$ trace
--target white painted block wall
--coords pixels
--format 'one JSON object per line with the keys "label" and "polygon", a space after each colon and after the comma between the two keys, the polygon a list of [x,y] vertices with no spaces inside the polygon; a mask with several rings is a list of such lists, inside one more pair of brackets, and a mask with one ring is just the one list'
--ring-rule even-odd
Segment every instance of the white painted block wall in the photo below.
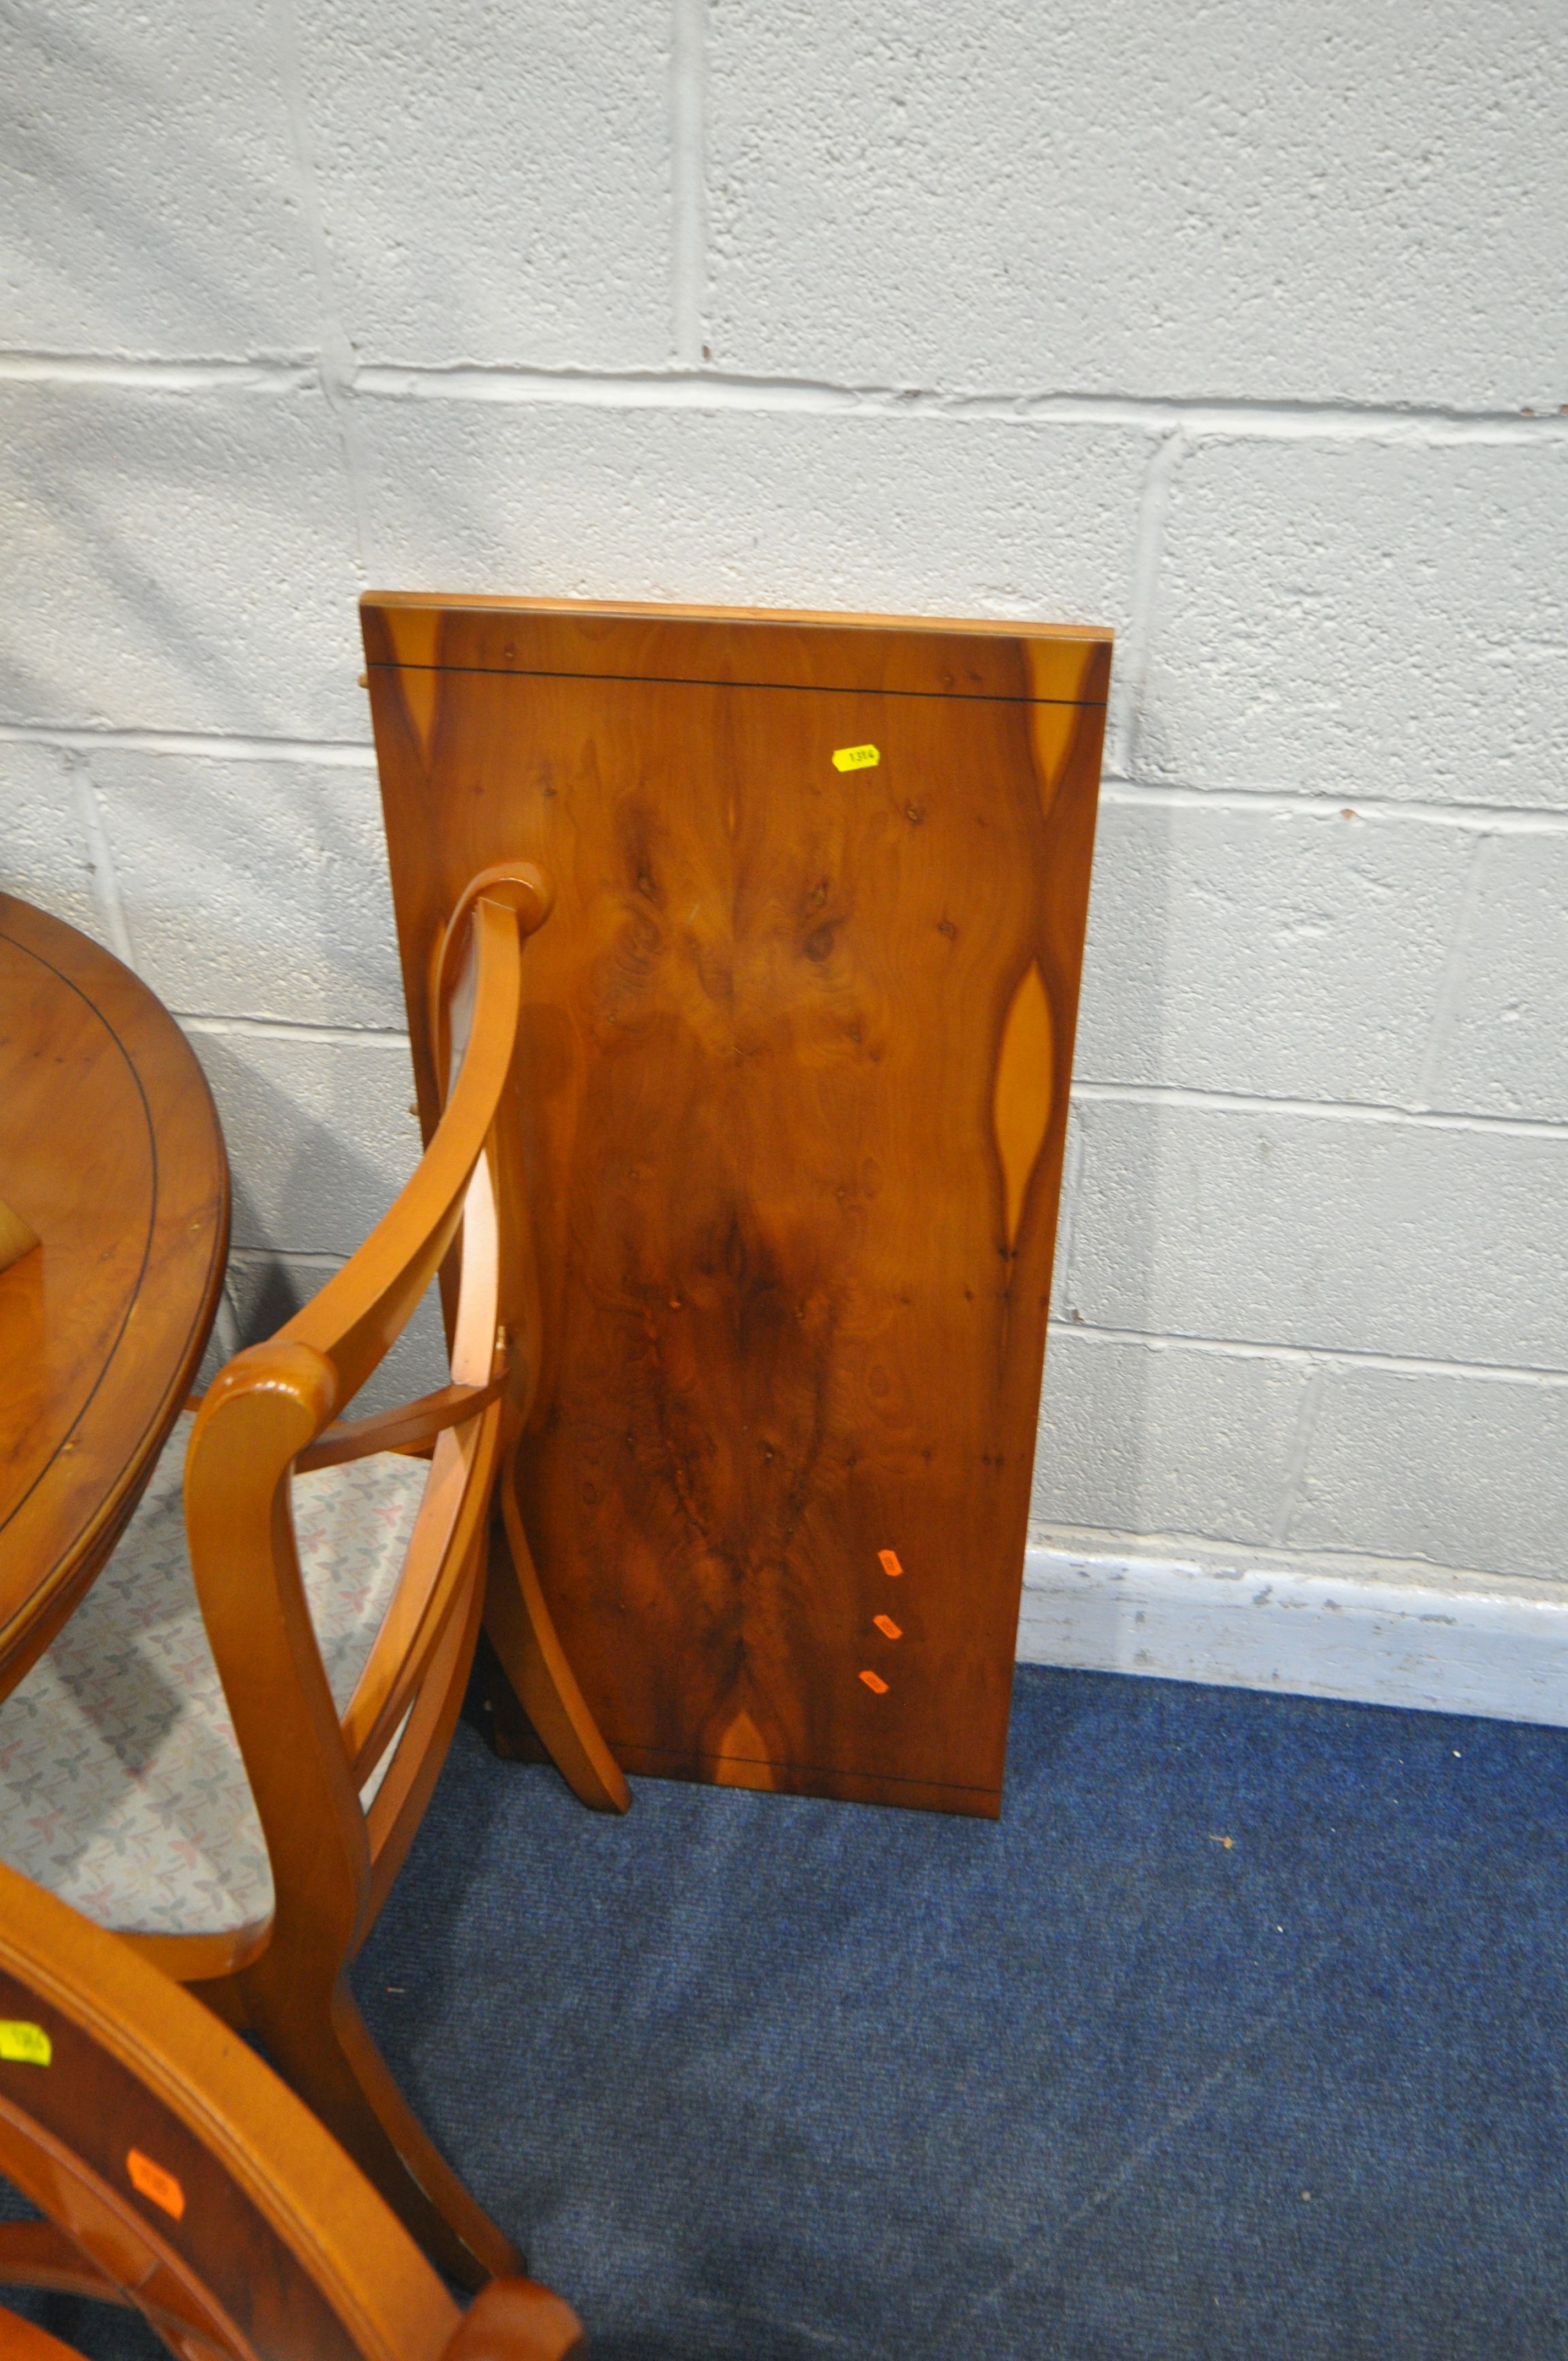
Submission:
{"label": "white painted block wall", "polygon": [[786,0],[180,1],[136,13],[103,0],[23,0],[4,93],[0,464],[7,559],[0,610],[0,880],[119,950],[187,1023],[218,1092],[236,1180],[231,1335],[264,1328],[349,1250],[410,1168],[416,1143],[353,602],[366,585],[1096,620],[1120,633],[1036,1505],[1032,1645],[1080,1662],[1124,1659],[1044,1627],[1102,1565],[1100,1598],[1267,1567],[1293,1598],[1336,1580],[1418,1618],[1431,1581],[1503,1614],[1568,1604],[1568,46],[1551,0],[1163,9],[1146,0],[865,0],[839,11]]}

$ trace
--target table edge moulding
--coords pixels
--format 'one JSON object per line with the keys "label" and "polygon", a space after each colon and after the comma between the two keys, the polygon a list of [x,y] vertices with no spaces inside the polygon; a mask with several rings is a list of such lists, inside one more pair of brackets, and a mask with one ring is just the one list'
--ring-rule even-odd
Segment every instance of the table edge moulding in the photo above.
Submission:
{"label": "table edge moulding", "polygon": [[0,1696],[9,1693],[73,1609],[118,1542],[193,1382],[218,1304],[229,1240],[229,1175],[221,1130],[205,1076],[184,1034],[150,990],[120,961],[65,922],[0,893],[0,1195],[38,1238],[0,1272]]}

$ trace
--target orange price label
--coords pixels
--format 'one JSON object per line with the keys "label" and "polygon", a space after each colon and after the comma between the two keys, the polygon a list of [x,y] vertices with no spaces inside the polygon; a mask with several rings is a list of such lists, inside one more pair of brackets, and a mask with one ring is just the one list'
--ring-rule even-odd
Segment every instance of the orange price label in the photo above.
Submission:
{"label": "orange price label", "polygon": [[177,2221],[183,2215],[186,2201],[181,2185],[178,2179],[133,2147],[126,2155],[126,2169],[133,2187]]}
{"label": "orange price label", "polygon": [[860,1680],[875,1695],[881,1696],[888,1693],[888,1685],[874,1672],[868,1669],[861,1672],[859,1675]]}
{"label": "orange price label", "polygon": [[884,1571],[890,1577],[902,1576],[904,1570],[900,1561],[895,1553],[890,1549],[885,1549],[878,1553],[880,1562]]}
{"label": "orange price label", "polygon": [[872,1619],[874,1627],[891,1641],[896,1641],[903,1636],[901,1628],[887,1615],[879,1613]]}

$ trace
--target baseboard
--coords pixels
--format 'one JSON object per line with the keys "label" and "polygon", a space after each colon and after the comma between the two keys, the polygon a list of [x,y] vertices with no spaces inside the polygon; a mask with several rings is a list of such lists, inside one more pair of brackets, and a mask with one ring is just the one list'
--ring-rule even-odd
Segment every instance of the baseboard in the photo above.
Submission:
{"label": "baseboard", "polygon": [[1017,1648],[1019,1661],[1568,1727],[1568,1592],[1433,1569],[1303,1565],[1253,1554],[1146,1557],[1058,1543],[1027,1550]]}

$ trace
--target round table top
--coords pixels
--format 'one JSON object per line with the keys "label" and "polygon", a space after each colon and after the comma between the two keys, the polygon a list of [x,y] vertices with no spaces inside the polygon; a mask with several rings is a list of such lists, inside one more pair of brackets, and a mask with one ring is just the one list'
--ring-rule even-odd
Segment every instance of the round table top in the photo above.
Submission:
{"label": "round table top", "polygon": [[68,925],[0,893],[0,1197],[34,1229],[39,1243],[0,1274],[0,1697],[8,1692],[73,1608],[117,1541],[194,1379],[216,1310],[228,1245],[228,1170],[221,1131],[205,1078],[183,1035],[154,995],[117,960]]}

